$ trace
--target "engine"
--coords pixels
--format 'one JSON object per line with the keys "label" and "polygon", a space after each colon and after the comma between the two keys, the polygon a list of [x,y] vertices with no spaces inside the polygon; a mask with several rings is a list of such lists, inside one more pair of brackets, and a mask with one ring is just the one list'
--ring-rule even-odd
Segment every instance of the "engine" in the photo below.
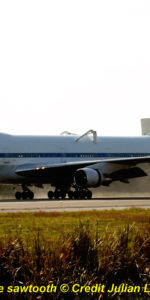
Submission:
{"label": "engine", "polygon": [[81,168],[83,169],[78,169],[75,174],[74,179],[77,186],[82,187],[97,187],[101,185],[104,179],[104,177],[101,171],[90,168]]}

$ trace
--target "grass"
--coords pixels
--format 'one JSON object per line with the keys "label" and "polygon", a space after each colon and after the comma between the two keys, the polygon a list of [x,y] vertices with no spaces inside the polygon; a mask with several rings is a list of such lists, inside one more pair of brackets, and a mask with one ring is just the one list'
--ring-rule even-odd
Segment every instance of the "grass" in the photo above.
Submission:
{"label": "grass", "polygon": [[[143,285],[150,282],[150,210],[140,209],[126,209],[128,210],[114,211],[116,210],[99,211],[52,213],[38,212],[40,213],[14,213],[0,214],[0,284],[7,288],[8,285],[28,285],[47,286],[48,283],[52,282],[57,285],[68,282],[70,286],[76,283],[87,286],[91,286],[97,283],[105,284],[106,288],[110,288],[112,283],[119,285],[123,283],[130,285]],[[5,293],[0,295],[1,299],[42,299],[63,299],[67,300],[94,299],[148,299],[149,295],[145,294],[141,290],[140,294],[124,295],[103,293],[93,294],[82,293],[75,294],[70,291],[66,295],[59,292],[50,295],[38,293],[33,295],[29,293],[16,295]]]}
{"label": "grass", "polygon": [[69,235],[79,223],[79,222],[86,223],[90,222],[91,233],[94,237],[95,231],[102,233],[107,229],[108,232],[114,232],[115,230],[123,228],[126,224],[134,223],[136,228],[141,231],[144,230],[145,226],[150,223],[150,210],[138,209],[128,209],[121,211],[110,210],[104,211],[99,211],[73,212],[54,212],[46,213],[48,212],[28,213],[5,213],[0,214],[0,238],[7,243],[10,237],[13,238],[20,236],[24,242],[34,239],[34,235],[36,235],[38,231],[45,240],[53,242],[56,244],[61,243],[62,237],[67,237],[68,233]]}

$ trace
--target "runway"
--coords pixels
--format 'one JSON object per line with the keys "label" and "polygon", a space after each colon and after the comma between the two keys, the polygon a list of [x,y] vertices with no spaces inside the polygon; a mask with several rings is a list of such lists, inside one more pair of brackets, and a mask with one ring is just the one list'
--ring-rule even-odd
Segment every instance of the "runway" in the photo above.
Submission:
{"label": "runway", "polygon": [[115,209],[134,208],[150,208],[150,198],[114,198],[116,199],[108,198],[103,198],[99,199],[97,198],[93,198],[95,199],[87,200],[67,200],[69,199],[61,200],[49,200],[45,199],[29,200],[24,201],[22,200],[0,200],[0,212],[2,213],[13,212],[36,212],[40,211],[51,212],[57,211],[55,212],[72,211],[77,211],[96,210]]}

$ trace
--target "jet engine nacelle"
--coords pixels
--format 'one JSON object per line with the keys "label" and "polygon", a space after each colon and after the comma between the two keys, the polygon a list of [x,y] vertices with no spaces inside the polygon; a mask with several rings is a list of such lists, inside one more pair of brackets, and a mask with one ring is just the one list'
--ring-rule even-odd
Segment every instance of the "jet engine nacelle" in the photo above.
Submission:
{"label": "jet engine nacelle", "polygon": [[82,168],[77,170],[74,177],[75,183],[78,187],[97,187],[101,185],[103,181],[104,178],[102,173],[101,171],[90,168]]}

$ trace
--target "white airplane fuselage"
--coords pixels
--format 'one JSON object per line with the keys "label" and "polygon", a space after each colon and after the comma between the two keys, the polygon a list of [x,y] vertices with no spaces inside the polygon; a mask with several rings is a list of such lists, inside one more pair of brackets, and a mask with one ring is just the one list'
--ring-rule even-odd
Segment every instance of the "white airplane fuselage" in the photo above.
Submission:
{"label": "white airplane fuselage", "polygon": [[[16,168],[20,165],[33,164],[39,164],[43,165],[60,163],[58,164],[80,161],[92,161],[100,159],[101,160],[109,158],[124,158],[137,157],[150,156],[150,136],[132,137],[97,137],[97,143],[93,142],[90,137],[86,137],[79,141],[76,141],[76,136],[18,136],[6,134],[0,134],[0,183],[21,183],[26,182],[26,178],[15,173]],[[105,165],[102,164],[100,168],[105,169]],[[109,167],[111,171],[111,163]],[[146,166],[149,167],[149,162]]]}

